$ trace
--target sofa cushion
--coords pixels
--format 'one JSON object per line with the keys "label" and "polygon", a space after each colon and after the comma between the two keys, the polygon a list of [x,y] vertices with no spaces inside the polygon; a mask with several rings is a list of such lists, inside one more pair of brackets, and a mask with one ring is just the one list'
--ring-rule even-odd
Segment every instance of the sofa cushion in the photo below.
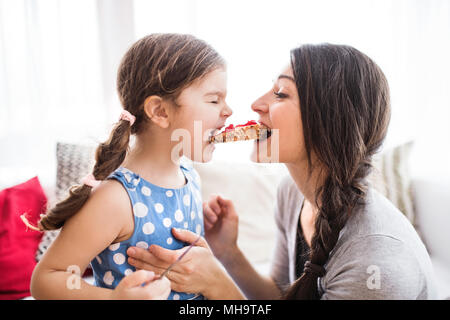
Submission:
{"label": "sofa cushion", "polygon": [[30,295],[30,281],[33,270],[36,264],[35,254],[43,233],[29,230],[20,217],[24,213],[27,218],[32,224],[36,225],[39,219],[39,215],[45,212],[47,200],[38,178],[35,177],[23,183],[6,189],[0,192],[0,280],[0,299],[19,299]]}
{"label": "sofa cushion", "polygon": [[[55,201],[63,200],[68,194],[70,187],[80,182],[80,180],[92,170],[94,163],[94,154],[95,148],[92,146],[58,142],[56,147],[57,167],[57,174],[55,194]],[[51,231],[46,231],[38,247],[36,254],[36,260],[39,261],[47,249],[59,233],[59,230],[53,230]]]}

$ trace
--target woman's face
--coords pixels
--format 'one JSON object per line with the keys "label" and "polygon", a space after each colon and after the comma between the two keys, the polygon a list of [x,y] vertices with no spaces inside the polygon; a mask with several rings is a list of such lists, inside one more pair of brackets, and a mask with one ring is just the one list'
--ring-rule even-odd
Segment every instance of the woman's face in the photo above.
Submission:
{"label": "woman's face", "polygon": [[223,127],[227,118],[233,113],[225,101],[227,93],[227,71],[221,68],[213,71],[209,73],[183,90],[176,101],[181,107],[176,110],[174,127],[182,130],[190,136],[185,138],[190,140],[190,145],[183,145],[183,155],[197,162],[206,162],[211,160],[215,145],[208,142],[208,138],[215,130]]}
{"label": "woman's face", "polygon": [[259,114],[259,122],[272,129],[272,134],[267,140],[255,140],[253,151],[250,159],[255,162],[267,162],[296,163],[306,160],[306,155],[304,145],[303,131],[300,110],[300,103],[298,93],[291,66],[285,68],[275,81],[271,89],[252,104],[252,110]]}

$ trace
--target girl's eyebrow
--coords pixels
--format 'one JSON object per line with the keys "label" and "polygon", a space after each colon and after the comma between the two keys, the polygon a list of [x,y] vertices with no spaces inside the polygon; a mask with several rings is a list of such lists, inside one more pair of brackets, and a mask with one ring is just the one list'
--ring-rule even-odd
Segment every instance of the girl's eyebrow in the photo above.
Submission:
{"label": "girl's eyebrow", "polygon": [[225,94],[221,91],[210,91],[212,92],[208,92],[203,95],[205,96],[209,96],[213,95],[222,96]]}

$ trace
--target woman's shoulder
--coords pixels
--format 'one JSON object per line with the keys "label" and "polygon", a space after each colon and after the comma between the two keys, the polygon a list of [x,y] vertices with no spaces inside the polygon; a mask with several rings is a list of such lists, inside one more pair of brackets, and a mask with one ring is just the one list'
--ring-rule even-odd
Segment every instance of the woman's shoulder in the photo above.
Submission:
{"label": "woman's shoulder", "polygon": [[303,200],[303,196],[292,178],[289,174],[286,174],[281,180],[277,188],[277,200],[286,202],[294,202]]}
{"label": "woman's shoulder", "polygon": [[[355,210],[340,234],[338,242],[332,252],[326,267],[327,273],[321,282],[328,298],[346,298],[347,293],[363,299],[425,299],[433,296],[433,273],[430,258],[424,245],[410,223],[398,209],[387,199],[373,189],[369,189],[366,203],[357,210]],[[338,285],[338,283],[349,285]]]}
{"label": "woman's shoulder", "polygon": [[295,214],[297,209],[299,211],[304,197],[298,188],[291,176],[288,174],[281,179],[277,189],[276,200],[276,209],[275,216],[276,220],[283,224],[290,225],[296,219],[297,215]]}

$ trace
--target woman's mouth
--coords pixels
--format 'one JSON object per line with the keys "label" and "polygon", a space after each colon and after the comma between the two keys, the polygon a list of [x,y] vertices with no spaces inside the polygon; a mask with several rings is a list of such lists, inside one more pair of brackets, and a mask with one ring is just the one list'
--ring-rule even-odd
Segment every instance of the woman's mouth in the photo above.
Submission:
{"label": "woman's mouth", "polygon": [[262,127],[259,130],[258,138],[256,141],[258,142],[263,141],[269,139],[272,134],[272,129],[268,127],[264,124],[261,123]]}

